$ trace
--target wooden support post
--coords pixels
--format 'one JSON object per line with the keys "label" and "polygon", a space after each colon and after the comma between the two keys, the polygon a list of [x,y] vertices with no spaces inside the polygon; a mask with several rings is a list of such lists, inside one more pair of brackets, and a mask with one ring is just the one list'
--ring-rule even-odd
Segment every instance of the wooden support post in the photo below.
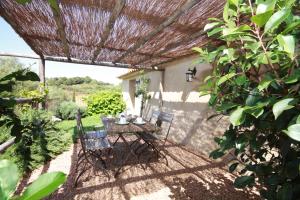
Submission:
{"label": "wooden support post", "polygon": [[159,110],[162,111],[163,105],[163,96],[165,84],[165,71],[162,71],[161,74],[161,80],[159,84]]}
{"label": "wooden support post", "polygon": [[45,59],[43,58],[42,57],[39,61],[39,72],[40,82],[44,87],[45,85]]}
{"label": "wooden support post", "polygon": [[[43,93],[45,89],[46,84],[45,83],[45,60],[42,56],[41,59],[39,61],[39,70],[40,86],[40,92]],[[45,109],[46,105],[45,102],[42,102],[39,106],[39,108],[44,109]]]}

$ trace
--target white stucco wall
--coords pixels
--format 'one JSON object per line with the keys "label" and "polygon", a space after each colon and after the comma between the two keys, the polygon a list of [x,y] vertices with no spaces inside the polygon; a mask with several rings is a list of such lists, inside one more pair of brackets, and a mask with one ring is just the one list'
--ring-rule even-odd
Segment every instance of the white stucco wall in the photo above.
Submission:
{"label": "white stucco wall", "polygon": [[128,80],[124,80],[121,85],[122,85],[122,92],[123,98],[126,103],[127,109],[130,110],[134,110],[134,98],[132,98],[132,92],[133,88],[129,87],[132,86],[132,81]]}
{"label": "white stucco wall", "polygon": [[[144,115],[149,117],[153,110],[158,110],[161,104],[161,110],[172,113],[175,115],[170,132],[169,139],[181,144],[188,145],[198,149],[199,151],[207,154],[216,147],[214,140],[214,137],[220,135],[227,125],[226,121],[219,121],[213,120],[207,121],[207,119],[213,112],[208,106],[209,96],[199,97],[199,87],[202,80],[210,71],[210,64],[194,64],[198,57],[190,57],[188,58],[182,59],[175,62],[169,63],[166,67],[164,72],[158,71],[152,72],[148,72],[147,75],[150,79],[149,91],[152,97],[145,106]],[[185,74],[189,68],[195,67],[195,65],[197,70],[196,79],[192,82],[186,82],[186,78]],[[128,80],[124,80],[123,82],[124,86]]]}

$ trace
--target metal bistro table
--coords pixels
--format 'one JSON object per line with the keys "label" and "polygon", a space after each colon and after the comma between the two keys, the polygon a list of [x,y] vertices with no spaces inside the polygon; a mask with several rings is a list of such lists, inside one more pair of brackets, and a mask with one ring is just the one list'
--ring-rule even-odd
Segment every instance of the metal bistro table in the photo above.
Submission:
{"label": "metal bistro table", "polygon": [[114,146],[120,138],[124,143],[128,153],[125,157],[124,155],[120,166],[117,170],[115,174],[115,178],[119,173],[121,169],[126,163],[132,154],[137,160],[139,160],[138,156],[136,154],[133,149],[131,144],[126,140],[125,134],[130,133],[135,134],[138,139],[134,142],[138,142],[143,139],[139,135],[144,132],[153,133],[159,130],[160,128],[149,122],[145,121],[145,124],[136,124],[131,121],[127,124],[122,125],[115,123],[116,119],[114,118],[109,118],[103,117],[102,120],[103,124],[108,135],[118,135],[118,139],[114,142],[113,146]]}

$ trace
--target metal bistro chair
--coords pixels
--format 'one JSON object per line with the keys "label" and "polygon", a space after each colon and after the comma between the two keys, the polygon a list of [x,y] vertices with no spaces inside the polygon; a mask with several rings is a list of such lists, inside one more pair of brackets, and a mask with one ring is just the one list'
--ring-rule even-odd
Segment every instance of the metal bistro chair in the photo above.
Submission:
{"label": "metal bistro chair", "polygon": [[[146,119],[146,116],[143,116],[143,119],[148,122],[152,123],[153,119],[156,122],[158,118],[159,114],[160,116],[160,111],[154,110],[154,112],[153,110],[149,119]],[[138,151],[147,147],[147,143],[142,143],[144,144],[137,145],[137,147],[135,147],[135,153],[139,152]],[[132,146],[133,146],[139,143],[140,139],[141,136],[138,138],[129,145]]]}
{"label": "metal bistro chair", "polygon": [[[140,136],[147,145],[154,151],[157,158],[160,156],[161,156],[166,160],[166,164],[168,165],[168,161],[165,155],[161,153],[162,149],[164,148],[169,135],[169,133],[172,123],[174,115],[169,113],[163,112],[159,112],[155,125],[161,128],[163,124],[166,124],[165,130],[166,130],[164,138],[163,136],[162,129],[158,132],[155,134],[145,132],[140,135]],[[152,114],[154,114],[153,118],[157,112]],[[148,161],[150,161],[151,157],[150,157]]]}
{"label": "metal bistro chair", "polygon": [[[75,188],[77,185],[80,177],[90,168],[99,166],[107,176],[106,169],[106,164],[104,160],[102,159],[102,155],[103,151],[107,150],[110,152],[112,148],[109,141],[108,141],[106,132],[103,130],[85,132],[82,124],[80,112],[78,111],[76,118],[77,122],[77,131],[79,136],[81,147],[80,151],[78,153],[78,158],[77,160],[75,173],[78,174],[75,179]],[[81,170],[79,173],[80,166],[83,165]]]}
{"label": "metal bistro chair", "polygon": [[150,120],[149,118],[149,122],[153,122],[151,121],[155,120],[155,124],[161,112],[157,110],[154,110],[151,115]]}

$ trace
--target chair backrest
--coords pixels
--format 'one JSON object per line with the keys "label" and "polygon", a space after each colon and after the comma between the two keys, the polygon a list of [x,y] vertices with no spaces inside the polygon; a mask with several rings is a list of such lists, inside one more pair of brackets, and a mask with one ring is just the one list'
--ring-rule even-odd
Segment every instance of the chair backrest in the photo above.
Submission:
{"label": "chair backrest", "polygon": [[84,154],[86,150],[85,148],[84,131],[81,119],[81,115],[79,110],[78,110],[76,115],[77,129],[77,134],[79,135],[80,143],[81,143],[82,149],[84,152]]}
{"label": "chair backrest", "polygon": [[153,121],[151,120],[156,120],[156,122],[159,117],[160,113],[160,111],[156,110],[155,110],[153,111],[152,112],[149,122]]}
{"label": "chair backrest", "polygon": [[166,135],[164,139],[164,144],[163,144],[164,146],[168,138],[170,130],[174,116],[175,115],[170,113],[164,112],[160,112],[159,116],[158,117],[157,123],[156,124],[160,127],[161,127],[162,123],[167,124],[166,131],[167,129]]}

